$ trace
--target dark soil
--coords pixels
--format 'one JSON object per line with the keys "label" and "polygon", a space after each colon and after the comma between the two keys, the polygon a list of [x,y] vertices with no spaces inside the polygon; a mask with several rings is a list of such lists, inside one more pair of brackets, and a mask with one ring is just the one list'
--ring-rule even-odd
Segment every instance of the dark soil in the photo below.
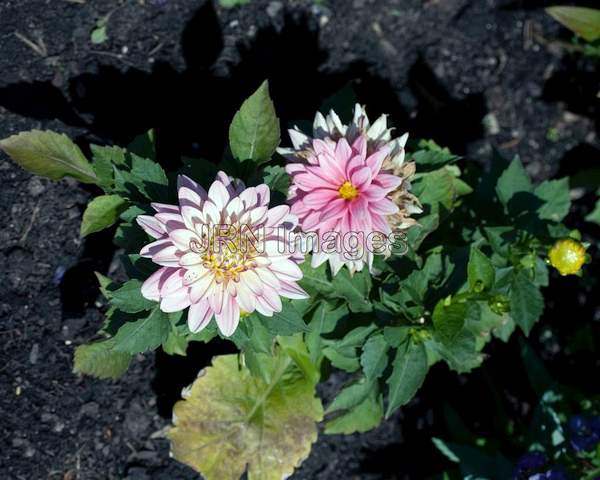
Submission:
{"label": "dark soil", "polygon": [[[324,100],[349,82],[372,115],[388,112],[400,131],[409,130],[413,137],[429,137],[472,159],[485,161],[494,147],[507,156],[519,153],[536,179],[577,171],[598,161],[598,72],[589,63],[568,55],[555,43],[570,36],[545,15],[540,1],[459,0],[401,0],[253,1],[243,7],[226,11],[202,0],[4,0],[0,4],[0,138],[34,128],[62,130],[82,143],[124,143],[153,126],[159,131],[159,154],[166,164],[175,165],[181,153],[217,158],[225,145],[225,128],[239,103],[267,77],[282,121],[310,118]],[[162,437],[174,400],[212,355],[205,347],[195,348],[187,359],[168,357],[162,353],[139,356],[123,379],[112,383],[71,374],[73,347],[92,338],[102,322],[102,306],[92,272],[117,272],[109,234],[94,235],[84,242],[78,238],[81,213],[93,190],[68,181],[52,183],[21,171],[2,154],[0,159],[0,383],[1,479],[187,479],[197,475],[168,457],[168,442]],[[446,402],[465,415],[470,427],[484,435],[493,428],[489,406],[494,402],[486,383],[492,378],[509,410],[517,419],[525,417],[535,398],[527,386],[515,341],[492,344],[485,369],[460,377],[437,365],[415,401],[378,429],[364,435],[322,436],[294,479],[422,479],[449,466],[431,444],[430,436],[448,436],[442,408]],[[598,394],[598,359],[593,350],[576,349],[573,335],[581,326],[590,325],[592,347],[600,339],[600,316],[592,271],[586,288],[578,279],[554,279],[544,320],[532,335],[533,343],[557,379]],[[92,45],[89,36],[97,20],[109,13],[107,42]],[[584,196],[571,219],[576,225],[590,203]],[[340,383],[335,378],[321,388],[328,399]],[[587,225],[587,233],[598,238],[598,231]]]}

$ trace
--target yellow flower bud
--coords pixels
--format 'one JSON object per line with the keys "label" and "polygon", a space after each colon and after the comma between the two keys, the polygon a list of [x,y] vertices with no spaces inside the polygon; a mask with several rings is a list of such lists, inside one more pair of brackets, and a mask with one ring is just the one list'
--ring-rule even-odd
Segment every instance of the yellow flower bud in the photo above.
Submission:
{"label": "yellow flower bud", "polygon": [[556,241],[549,251],[548,258],[551,265],[558,270],[561,275],[577,274],[585,262],[586,258],[586,248],[579,242],[570,238],[566,238]]}

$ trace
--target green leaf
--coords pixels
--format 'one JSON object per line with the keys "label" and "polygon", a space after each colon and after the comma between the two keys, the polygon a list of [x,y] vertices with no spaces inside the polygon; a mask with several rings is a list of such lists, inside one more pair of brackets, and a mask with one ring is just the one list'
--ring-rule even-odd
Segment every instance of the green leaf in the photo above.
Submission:
{"label": "green leaf", "polygon": [[396,356],[393,362],[393,370],[386,383],[389,385],[388,402],[388,406],[385,415],[387,419],[398,408],[411,400],[424,381],[428,370],[428,364],[427,355],[423,344],[410,341],[405,347],[401,346],[397,351]]}
{"label": "green leaf", "polygon": [[269,186],[270,190],[279,192],[287,196],[288,191],[290,183],[290,177],[286,171],[284,167],[277,165],[269,165],[264,168],[264,183]]}
{"label": "green leaf", "polygon": [[277,337],[277,342],[284,351],[294,362],[308,380],[315,384],[317,384],[321,375],[316,364],[312,361],[305,343],[301,334],[297,334],[290,336],[281,336]]}
{"label": "green leaf", "polygon": [[397,348],[403,343],[407,340],[411,327],[405,326],[401,327],[384,327],[384,338],[388,344],[392,347]]}
{"label": "green leaf", "polygon": [[31,130],[14,135],[0,141],[0,148],[6,152],[11,158],[23,168],[35,174],[55,180],[70,176],[84,183],[97,183],[97,177],[92,167],[77,145],[70,140],[66,135],[50,131]]}
{"label": "green leaf", "polygon": [[101,44],[108,40],[107,29],[107,25],[103,25],[98,27],[93,30],[90,37],[91,43],[95,44],[96,45]]}
{"label": "green leaf", "polygon": [[451,369],[459,373],[466,373],[481,365],[483,358],[479,352],[475,335],[466,329],[462,329],[454,338],[452,342],[448,343],[443,343],[435,341],[429,343],[436,352],[448,365]]}
{"label": "green leaf", "polygon": [[511,286],[510,298],[511,312],[511,318],[518,324],[527,336],[534,325],[540,317],[544,308],[544,304],[543,297],[540,291],[528,277],[526,271],[520,271],[514,275]]}
{"label": "green leaf", "polygon": [[348,305],[351,311],[358,312],[370,312],[372,309],[372,305],[369,299],[369,295],[372,283],[370,274],[367,269],[355,273],[351,276],[348,269],[344,268],[331,280],[331,285],[335,292],[335,296],[341,297],[348,301]]}
{"label": "green leaf", "polygon": [[313,314],[309,324],[310,331],[305,336],[305,340],[313,363],[317,363],[321,357],[324,341],[321,335],[333,332],[339,320],[347,316],[349,312],[347,307],[343,305],[335,309],[325,302],[321,302],[316,309]]}
{"label": "green leaf", "polygon": [[363,378],[343,388],[336,396],[326,410],[327,414],[342,410],[346,410],[351,409],[363,402],[364,400],[374,388],[374,383]]}
{"label": "green leaf", "polygon": [[468,267],[468,281],[470,289],[474,292],[480,293],[493,287],[495,279],[495,269],[488,257],[483,254],[476,246],[471,246]]}
{"label": "green leaf", "polygon": [[382,375],[388,363],[388,358],[387,354],[389,346],[385,339],[383,334],[378,334],[371,337],[365,342],[360,360],[364,375],[370,381],[375,380]]}
{"label": "green leaf", "polygon": [[596,203],[595,208],[592,212],[585,217],[586,221],[595,223],[599,225],[600,225],[600,201],[599,199]]}
{"label": "green leaf", "polygon": [[280,141],[280,127],[273,103],[269,95],[268,83],[266,80],[251,97],[245,100],[240,109],[234,117],[229,130],[230,147],[234,157],[241,162],[250,160],[257,164],[269,161]]}
{"label": "green leaf", "polygon": [[460,158],[457,156],[452,154],[448,148],[443,148],[439,146],[432,140],[427,141],[425,140],[420,140],[418,147],[422,150],[418,150],[412,154],[411,159],[417,164],[417,168],[420,172],[424,168],[438,168],[455,162]]}
{"label": "green leaf", "polygon": [[131,354],[120,352],[114,350],[114,339],[107,339],[79,346],[75,349],[74,358],[74,364],[73,373],[80,373],[103,379],[115,379],[123,375],[128,368],[131,358]]}
{"label": "green leaf", "polygon": [[231,8],[247,4],[251,1],[249,0],[219,0],[220,5],[224,8]]}
{"label": "green leaf", "polygon": [[372,389],[369,395],[358,405],[326,423],[325,430],[325,434],[349,434],[357,432],[365,432],[378,426],[383,418],[383,403],[382,396]]}
{"label": "green leaf", "polygon": [[291,335],[300,332],[308,332],[309,329],[302,317],[296,308],[293,302],[285,301],[283,303],[283,308],[281,312],[274,312],[272,317],[265,317],[259,314],[258,315],[268,331],[275,335]]}
{"label": "green leaf", "polygon": [[152,128],[146,132],[135,137],[132,142],[128,145],[127,150],[139,157],[151,160],[156,162],[156,142],[154,130]]}
{"label": "green leaf", "polygon": [[142,281],[135,279],[131,279],[117,289],[113,290],[110,294],[111,304],[115,307],[127,313],[135,313],[150,309],[158,305],[155,301],[146,299],[141,293]]}
{"label": "green leaf", "polygon": [[546,12],[563,25],[587,41],[592,42],[600,38],[600,10],[596,9],[582,7],[568,6],[554,6],[546,9]]}
{"label": "green leaf", "polygon": [[125,164],[125,150],[116,146],[102,146],[91,144],[90,147],[92,154],[92,166],[96,175],[98,180],[97,183],[107,192],[111,192],[114,184],[114,167],[116,166]]}
{"label": "green leaf", "polygon": [[173,414],[174,425],[167,435],[171,442],[171,451],[175,459],[193,468],[208,480],[238,480],[247,469],[248,480],[278,480],[289,477],[297,466],[308,456],[311,446],[317,439],[316,423],[322,419],[323,411],[320,401],[315,395],[315,385],[303,376],[289,357],[283,353],[273,357],[264,357],[265,366],[270,372],[268,383],[252,374],[245,368],[239,369],[237,355],[216,356],[211,367],[207,368],[185,392],[185,399],[175,405]]}
{"label": "green leaf", "polygon": [[533,188],[529,177],[523,165],[518,157],[515,158],[497,180],[496,190],[499,200],[506,206],[511,199],[518,193],[523,192],[531,192]]}
{"label": "green leaf", "polygon": [[84,237],[92,233],[100,231],[113,225],[118,220],[120,215],[127,208],[127,201],[117,195],[103,195],[93,199],[88,205],[84,212],[80,229],[80,236]]}
{"label": "green leaf", "polygon": [[127,322],[121,326],[116,334],[113,338],[115,343],[114,348],[116,351],[125,352],[131,354],[141,353],[155,349],[166,341],[170,328],[170,323],[166,313],[162,312],[157,306],[148,316],[131,322]]}
{"label": "green leaf", "polygon": [[568,214],[571,204],[569,188],[569,179],[566,177],[558,180],[552,180],[543,182],[534,189],[534,194],[545,202],[538,210],[539,218],[550,220],[557,222],[562,221],[564,217]]}
{"label": "green leaf", "polygon": [[453,342],[464,326],[467,304],[463,302],[454,302],[448,299],[441,299],[436,305],[432,317],[436,335],[443,343],[450,344]]}

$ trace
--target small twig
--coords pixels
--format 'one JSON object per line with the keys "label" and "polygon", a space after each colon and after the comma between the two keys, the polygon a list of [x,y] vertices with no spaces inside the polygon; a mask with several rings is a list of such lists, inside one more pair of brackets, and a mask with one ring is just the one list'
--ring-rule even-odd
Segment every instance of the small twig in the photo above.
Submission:
{"label": "small twig", "polygon": [[33,210],[30,220],[21,237],[19,241],[19,245],[23,245],[29,234],[31,230],[35,220],[40,210],[40,204],[41,200],[39,201],[38,201]]}
{"label": "small twig", "polygon": [[41,36],[37,38],[37,44],[16,30],[14,33],[15,36],[42,57],[46,57],[48,54],[47,48]]}
{"label": "small twig", "polygon": [[94,54],[112,57],[117,59],[129,66],[134,68],[137,66],[136,65],[126,60],[122,57],[122,55],[111,52],[108,52],[96,50],[89,50],[89,52]]}

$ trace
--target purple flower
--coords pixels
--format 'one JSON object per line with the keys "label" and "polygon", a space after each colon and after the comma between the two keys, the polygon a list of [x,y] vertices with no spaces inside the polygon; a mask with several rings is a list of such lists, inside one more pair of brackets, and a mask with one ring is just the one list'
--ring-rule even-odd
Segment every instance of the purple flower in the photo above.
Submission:
{"label": "purple flower", "polygon": [[593,450],[600,441],[600,417],[591,418],[579,415],[575,415],[568,420],[568,427],[570,434],[570,441],[571,445],[576,452],[581,452]]}
{"label": "purple flower", "polygon": [[541,452],[530,452],[520,457],[517,463],[513,476],[513,480],[528,480],[532,474],[534,474],[544,468],[547,464],[548,460],[545,454]]}

